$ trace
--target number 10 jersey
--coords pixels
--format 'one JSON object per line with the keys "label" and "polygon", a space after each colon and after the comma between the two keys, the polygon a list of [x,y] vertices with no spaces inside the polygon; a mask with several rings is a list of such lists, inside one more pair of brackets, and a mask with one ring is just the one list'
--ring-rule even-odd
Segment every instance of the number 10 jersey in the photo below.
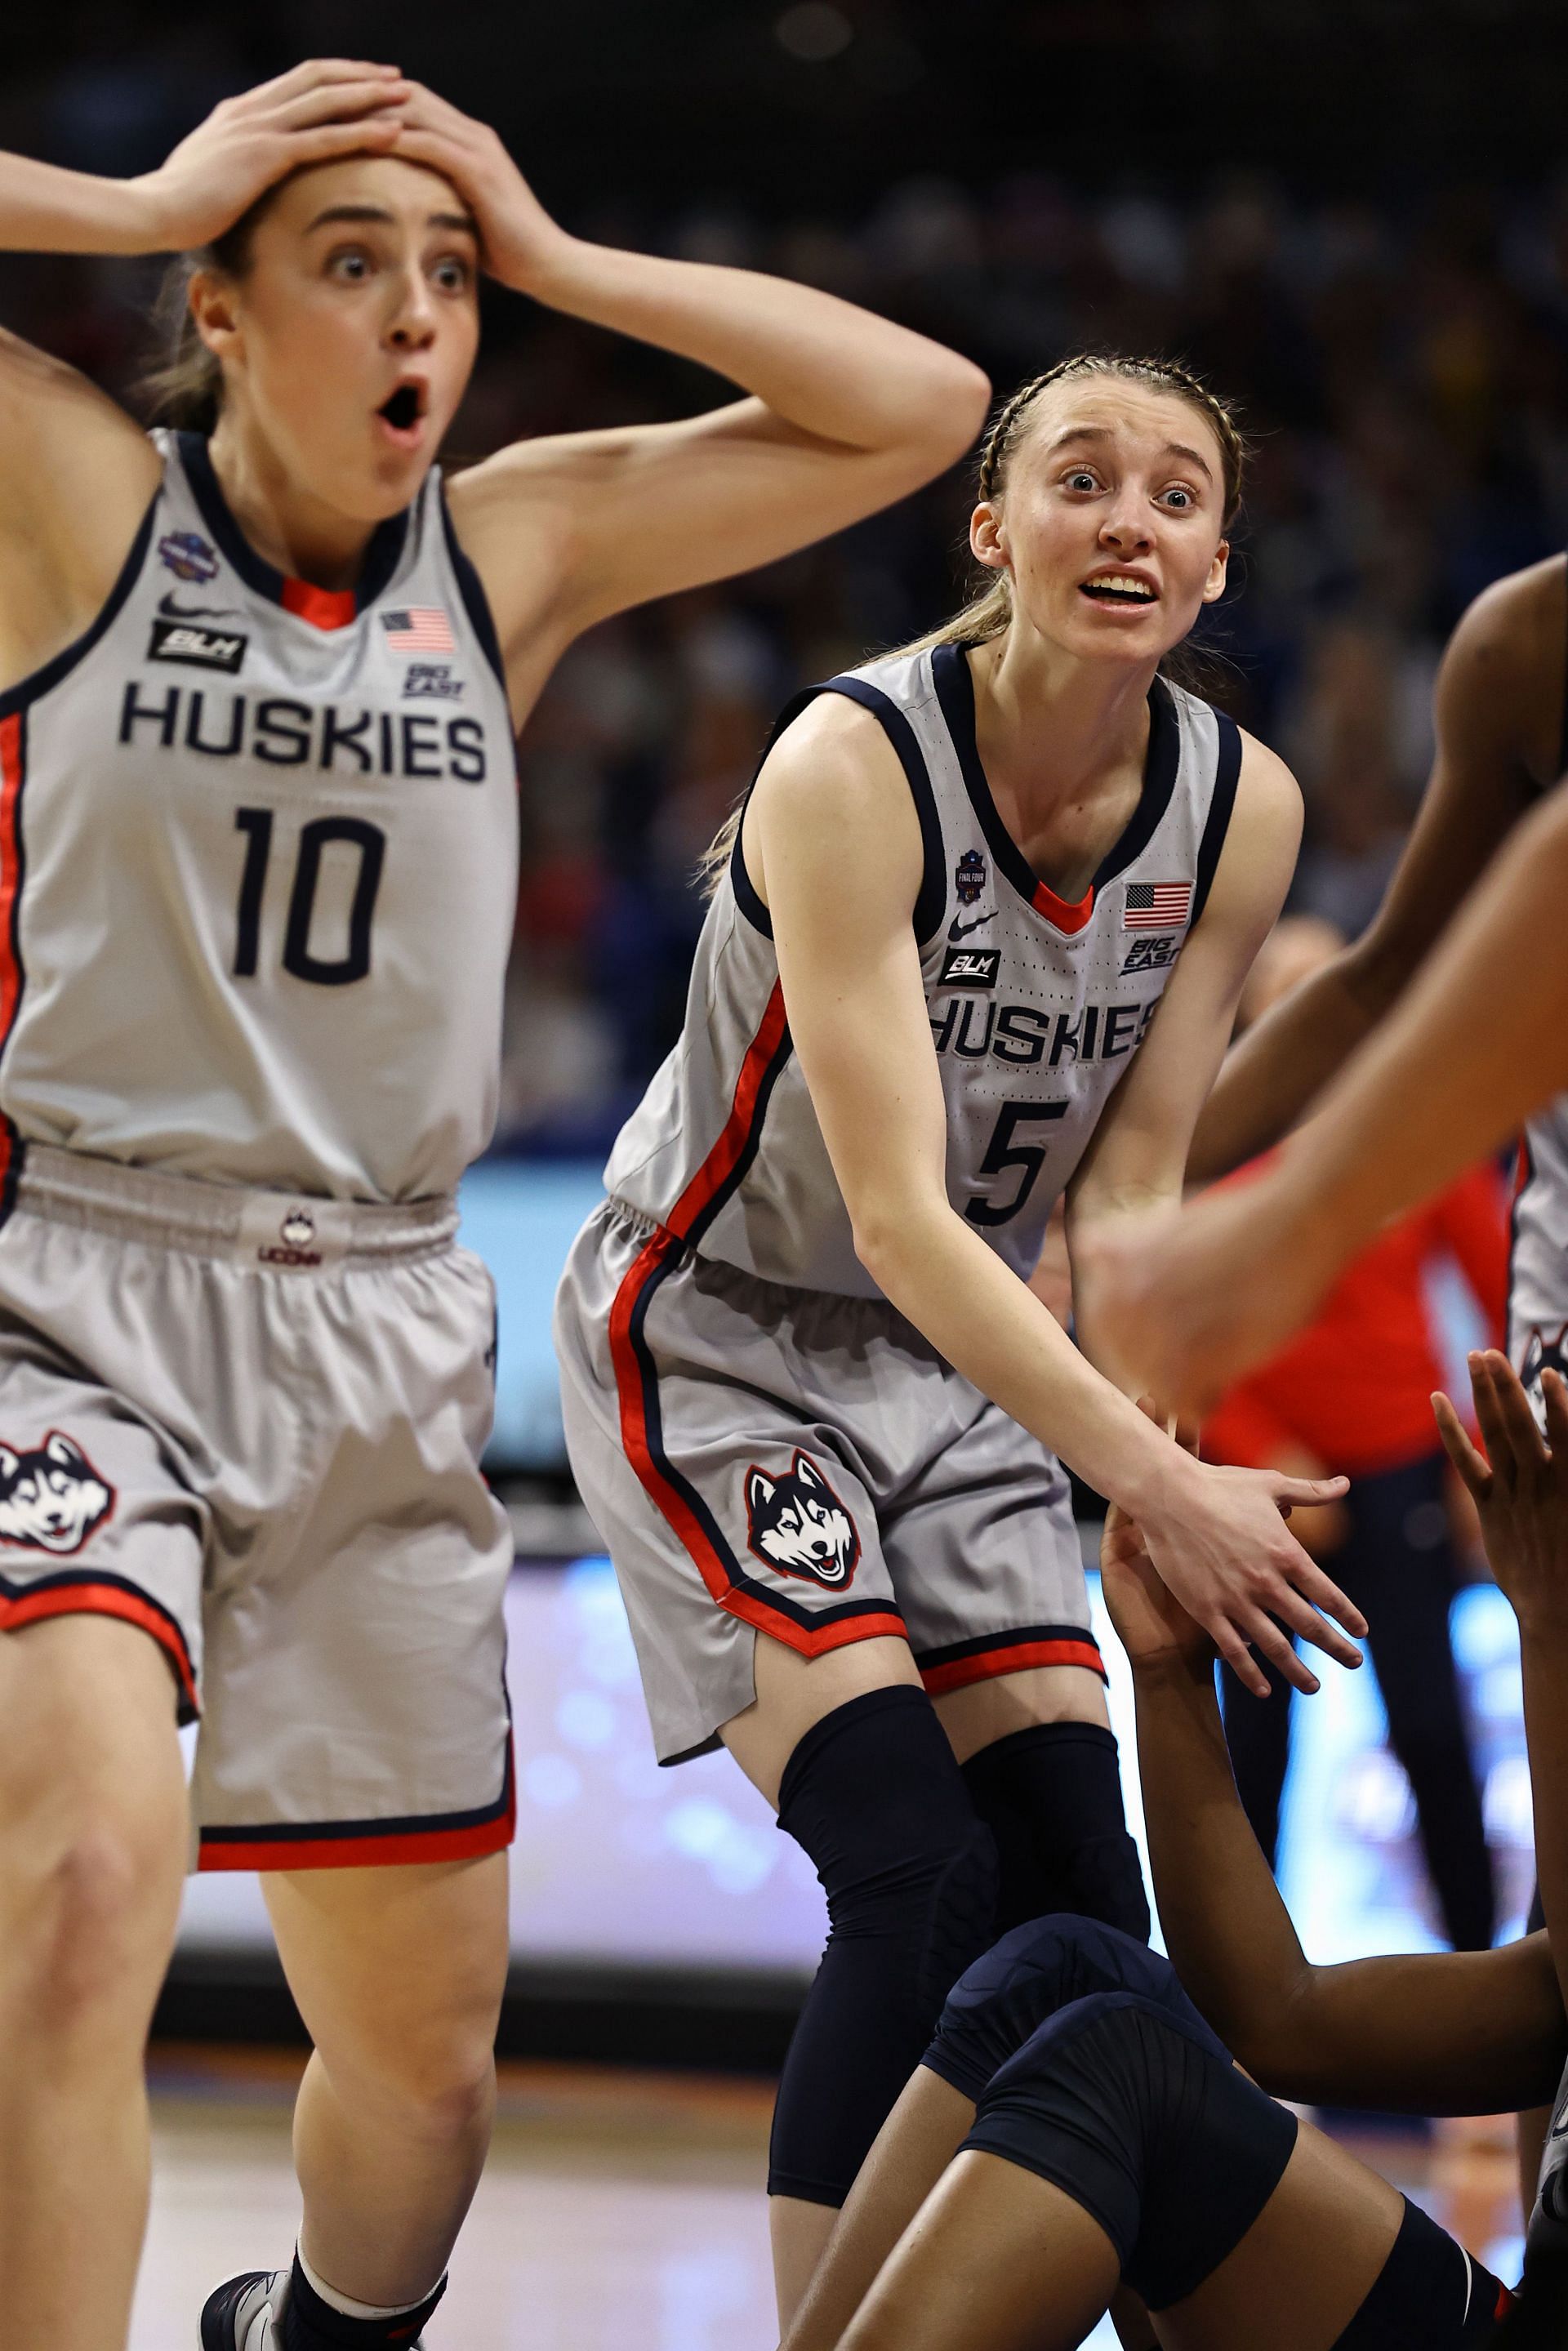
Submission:
{"label": "number 10 jersey", "polygon": [[[1241,740],[1232,721],[1164,679],[1154,684],[1143,792],[1127,825],[1081,901],[1066,903],[1038,879],[1000,821],[976,747],[972,675],[962,648],[947,645],[874,661],[828,684],[878,718],[909,779],[925,850],[914,923],[947,1115],[946,1181],[950,1203],[1021,1277],[1033,1270],[1051,1206],[1065,1188],[1112,1094],[1139,1050],[1186,937],[1202,914],[1234,803]],[[702,1251],[770,1281],[849,1295],[878,1294],[854,1251],[851,1224],[789,1038],[768,912],[749,883],[739,841],[708,911],[695,957],[684,1033],[617,1141],[605,1175],[609,1194]]]}
{"label": "number 10 jersey", "polygon": [[497,1100],[503,978],[517,909],[516,752],[496,641],[478,579],[458,548],[434,469],[413,505],[375,529],[358,590],[335,593],[282,576],[255,553],[229,512],[200,436],[159,432],[163,479],[109,601],[85,635],[0,701],[0,1210],[8,1207],[28,1139],[195,1178],[346,1198],[398,1202],[448,1190],[490,1136]]}

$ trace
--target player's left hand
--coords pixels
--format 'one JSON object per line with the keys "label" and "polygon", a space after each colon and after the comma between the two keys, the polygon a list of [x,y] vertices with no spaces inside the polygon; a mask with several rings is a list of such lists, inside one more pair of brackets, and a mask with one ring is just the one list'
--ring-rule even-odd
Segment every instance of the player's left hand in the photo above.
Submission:
{"label": "player's left hand", "polygon": [[415,81],[402,104],[402,125],[396,151],[399,159],[422,163],[448,178],[472,211],[478,229],[485,267],[498,280],[517,291],[536,292],[551,264],[572,242],[538,200],[497,132]]}
{"label": "player's left hand", "polygon": [[1486,1449],[1484,1457],[1472,1441],[1448,1395],[1438,1393],[1431,1400],[1444,1446],[1477,1506],[1488,1558],[1527,1635],[1532,1631],[1568,1632],[1568,1389],[1555,1370],[1544,1370],[1542,1378],[1546,1429],[1543,1437],[1518,1374],[1504,1354],[1490,1349],[1468,1357],[1477,1421]]}
{"label": "player's left hand", "polygon": [[[1134,1672],[1165,1659],[1200,1661],[1216,1656],[1215,1643],[1165,1583],[1155,1566],[1140,1528],[1128,1512],[1113,1503],[1108,1510],[1100,1548],[1103,1590],[1108,1613]],[[1197,1458],[1198,1451],[1197,1425],[1178,1422],[1172,1433],[1178,1447]],[[1139,1399],[1139,1410],[1163,1426],[1165,1417],[1148,1396]]]}

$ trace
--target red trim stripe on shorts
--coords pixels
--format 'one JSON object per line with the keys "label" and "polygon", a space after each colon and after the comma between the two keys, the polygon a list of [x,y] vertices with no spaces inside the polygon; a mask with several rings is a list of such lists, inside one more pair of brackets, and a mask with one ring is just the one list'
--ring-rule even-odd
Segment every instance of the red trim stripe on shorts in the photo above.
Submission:
{"label": "red trim stripe on shorts", "polygon": [[792,1051],[780,985],[776,981],[756,1035],[743,1060],[726,1127],[664,1223],[653,1233],[620,1285],[610,1317],[609,1340],[616,1380],[623,1449],[641,1483],[698,1568],[712,1599],[727,1611],[808,1656],[876,1635],[907,1636],[902,1614],[880,1598],[852,1601],[827,1610],[813,1610],[769,1590],[742,1567],[700,1493],[669,1459],[664,1448],[655,1364],[643,1326],[657,1286],[733,1196],[756,1154],[771,1090]]}
{"label": "red trim stripe on shorts", "polygon": [[513,1740],[508,1731],[503,1789],[497,1802],[470,1813],[443,1816],[350,1823],[332,1823],[204,1829],[200,1834],[199,1871],[299,1870],[444,1862],[482,1857],[508,1847],[516,1834],[517,1800]]}

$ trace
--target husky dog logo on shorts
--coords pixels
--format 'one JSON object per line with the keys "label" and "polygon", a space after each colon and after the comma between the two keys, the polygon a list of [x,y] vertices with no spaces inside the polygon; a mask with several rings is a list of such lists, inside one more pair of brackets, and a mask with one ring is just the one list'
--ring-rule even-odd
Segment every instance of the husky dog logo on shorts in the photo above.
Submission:
{"label": "husky dog logo on shorts", "polygon": [[747,1469],[745,1484],[748,1546],[754,1554],[782,1573],[811,1580],[831,1590],[850,1585],[861,1553],[860,1539],[852,1519],[810,1456],[797,1448],[789,1471],[773,1478],[755,1465]]}
{"label": "husky dog logo on shorts", "polygon": [[52,1430],[39,1448],[19,1451],[0,1442],[0,1542],[64,1555],[78,1552],[89,1533],[106,1519],[114,1505],[114,1489],[101,1479],[83,1452],[68,1435]]}

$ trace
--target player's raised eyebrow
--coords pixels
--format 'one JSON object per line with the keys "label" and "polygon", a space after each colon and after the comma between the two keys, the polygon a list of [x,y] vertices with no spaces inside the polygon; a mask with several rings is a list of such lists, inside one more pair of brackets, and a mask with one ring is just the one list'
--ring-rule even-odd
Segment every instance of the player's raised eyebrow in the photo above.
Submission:
{"label": "player's raised eyebrow", "polygon": [[[1086,424],[1079,424],[1066,427],[1049,446],[1048,454],[1051,454],[1074,440],[1107,440],[1113,437],[1109,428]],[[1194,465],[1212,481],[1213,475],[1210,465],[1198,451],[1187,445],[1173,442],[1165,445],[1162,455],[1178,457]]]}
{"label": "player's raised eyebrow", "polygon": [[[355,223],[395,225],[395,216],[384,207],[363,204],[344,204],[327,207],[308,225],[307,235],[328,224]],[[478,233],[476,222],[470,214],[438,211],[427,216],[426,226],[461,231],[477,238]]]}

